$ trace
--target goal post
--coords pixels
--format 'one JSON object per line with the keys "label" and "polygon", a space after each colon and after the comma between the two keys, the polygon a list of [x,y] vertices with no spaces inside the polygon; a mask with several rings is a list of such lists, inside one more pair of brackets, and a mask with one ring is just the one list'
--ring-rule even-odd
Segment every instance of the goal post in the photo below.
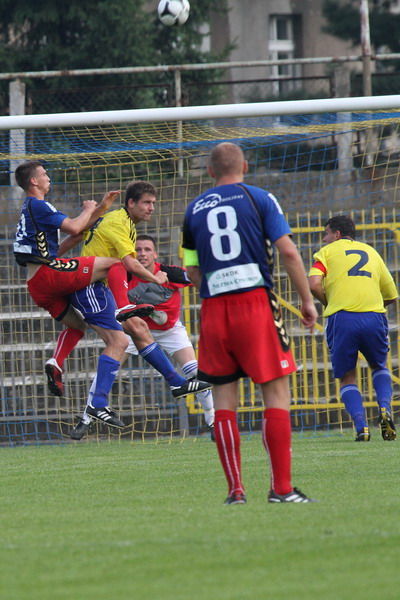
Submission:
{"label": "goal post", "polygon": [[[205,170],[210,149],[219,141],[232,141],[242,146],[250,165],[246,182],[266,188],[278,198],[287,217],[307,269],[311,266],[313,253],[321,246],[324,221],[336,212],[353,214],[361,240],[370,243],[381,253],[398,284],[400,224],[399,206],[400,112],[398,96],[369,97],[103,112],[0,117],[1,210],[0,265],[1,330],[0,445],[61,440],[68,440],[72,424],[83,409],[102,344],[93,332],[88,332],[67,361],[64,398],[52,398],[45,385],[44,363],[51,355],[60,326],[32,303],[26,288],[23,269],[17,266],[12,255],[12,243],[19,212],[11,200],[16,197],[10,184],[10,166],[27,159],[42,160],[53,182],[48,200],[72,217],[79,212],[83,199],[100,199],[106,190],[123,189],[132,179],[148,179],[158,188],[157,210],[149,223],[138,225],[138,233],[148,232],[156,238],[161,262],[179,264],[182,220],[188,202],[212,184]],[[291,377],[293,427],[306,435],[339,431],[351,425],[340,401],[337,382],[332,378],[330,362],[324,338],[322,317],[314,335],[307,334],[300,323],[298,298],[276,256],[275,289],[280,298],[298,369]],[[92,436],[136,440],[168,440],[181,435],[206,436],[202,412],[191,397],[177,405],[160,375],[136,357],[130,357],[120,370],[110,401],[128,425],[122,433],[114,433],[99,425]],[[259,431],[262,412],[261,398],[256,386],[244,378],[241,384],[239,419],[241,432]],[[399,380],[398,309],[396,303],[388,308],[391,345],[389,364],[395,382],[394,413],[400,411],[397,387]],[[200,301],[194,289],[185,288],[182,317],[195,347],[197,343]],[[360,359],[357,374],[371,424],[377,414],[371,375],[364,361]]]}

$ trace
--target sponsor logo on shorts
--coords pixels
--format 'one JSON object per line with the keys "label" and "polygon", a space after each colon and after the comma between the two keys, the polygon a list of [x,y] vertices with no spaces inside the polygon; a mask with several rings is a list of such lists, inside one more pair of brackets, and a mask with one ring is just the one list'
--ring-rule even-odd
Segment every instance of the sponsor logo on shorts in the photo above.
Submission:
{"label": "sponsor logo on shorts", "polygon": [[48,267],[58,271],[75,271],[78,269],[79,265],[79,261],[74,259],[70,260],[54,259],[48,265]]}
{"label": "sponsor logo on shorts", "polygon": [[288,352],[290,345],[290,340],[285,328],[284,323],[282,318],[281,309],[278,301],[275,295],[271,289],[268,289],[267,291],[273,315],[275,325],[278,335],[281,346],[284,352]]}

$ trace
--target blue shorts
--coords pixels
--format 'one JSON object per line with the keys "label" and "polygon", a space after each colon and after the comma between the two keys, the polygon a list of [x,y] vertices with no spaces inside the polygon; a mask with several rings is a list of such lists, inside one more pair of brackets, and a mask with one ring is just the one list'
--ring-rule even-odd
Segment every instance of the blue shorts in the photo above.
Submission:
{"label": "blue shorts", "polygon": [[82,313],[84,320],[89,324],[95,325],[106,329],[123,331],[123,328],[115,318],[116,304],[113,295],[107,286],[102,282],[96,282],[68,296],[73,306]]}
{"label": "blue shorts", "polygon": [[348,372],[354,369],[357,365],[358,351],[363,354],[370,367],[385,368],[389,349],[388,336],[388,323],[385,313],[368,312],[360,313],[340,311],[327,318],[326,329],[326,339],[331,356],[334,378],[341,378]]}

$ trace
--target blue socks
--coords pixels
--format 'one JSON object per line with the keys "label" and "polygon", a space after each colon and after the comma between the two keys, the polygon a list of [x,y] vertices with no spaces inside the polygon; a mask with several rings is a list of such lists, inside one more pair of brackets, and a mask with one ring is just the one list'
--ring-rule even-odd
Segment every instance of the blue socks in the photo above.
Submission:
{"label": "blue socks", "polygon": [[372,380],[373,384],[377,397],[377,401],[380,408],[386,408],[390,413],[391,409],[392,387],[392,381],[390,373],[387,368],[373,370],[372,376]]}
{"label": "blue socks", "polygon": [[120,363],[107,355],[101,354],[98,361],[96,385],[91,402],[91,405],[95,408],[102,408],[108,405],[108,396],[110,392],[119,368],[120,367]]}
{"label": "blue socks", "polygon": [[138,352],[139,354],[164,377],[171,387],[179,387],[186,383],[186,379],[180,375],[178,373],[157,343],[154,342]]}
{"label": "blue socks", "polygon": [[365,416],[365,412],[361,393],[356,385],[344,385],[340,390],[340,395],[346,409],[353,421],[357,432],[368,426]]}

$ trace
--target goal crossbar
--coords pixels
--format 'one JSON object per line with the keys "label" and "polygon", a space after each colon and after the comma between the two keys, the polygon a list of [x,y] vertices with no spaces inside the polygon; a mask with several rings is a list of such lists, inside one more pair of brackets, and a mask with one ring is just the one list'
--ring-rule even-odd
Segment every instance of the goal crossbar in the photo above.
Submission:
{"label": "goal crossbar", "polygon": [[205,106],[176,107],[87,112],[4,116],[0,118],[0,130],[27,129],[59,127],[92,126],[99,126],[131,123],[185,121],[205,119],[232,118],[238,118],[334,112],[368,111],[377,110],[400,110],[400,95],[377,96],[325,99],[301,100],[282,102],[267,102],[228,104]]}

